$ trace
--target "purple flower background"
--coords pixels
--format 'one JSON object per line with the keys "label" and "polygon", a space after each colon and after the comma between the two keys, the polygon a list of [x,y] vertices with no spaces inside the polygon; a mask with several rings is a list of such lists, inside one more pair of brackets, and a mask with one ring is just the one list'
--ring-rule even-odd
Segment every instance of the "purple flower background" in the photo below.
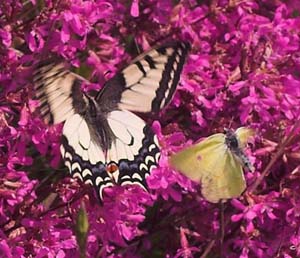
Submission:
{"label": "purple flower background", "polygon": [[[106,1],[102,0],[85,1],[81,0],[9,0],[0,2],[0,233],[0,257],[201,257],[300,257],[300,121],[300,6],[298,1],[263,1],[213,0],[209,1],[133,0]],[[33,99],[32,76],[34,63],[52,53],[72,64],[77,72],[91,81],[83,90],[98,89],[137,54],[136,45],[140,46],[142,51],[157,43],[172,39],[190,41],[192,48],[181,77],[181,82],[171,104],[162,112],[153,125],[162,146],[162,157],[159,166],[148,179],[150,194],[137,187],[114,187],[107,190],[104,205],[100,206],[91,188],[68,176],[67,171],[61,163],[59,149],[61,125],[49,127],[42,122],[37,110],[38,103]],[[170,168],[167,161],[169,155],[203,137],[222,131],[224,127],[237,128],[241,126],[252,126],[256,131],[256,137],[247,152],[256,169],[254,173],[245,173],[248,189],[240,198],[228,201],[222,205],[209,203],[201,197],[199,186]]]}

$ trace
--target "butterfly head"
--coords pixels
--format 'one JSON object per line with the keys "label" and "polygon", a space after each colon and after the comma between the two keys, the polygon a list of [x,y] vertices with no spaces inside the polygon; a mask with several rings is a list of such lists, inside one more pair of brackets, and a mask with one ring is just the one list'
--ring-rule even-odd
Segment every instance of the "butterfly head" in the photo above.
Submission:
{"label": "butterfly head", "polygon": [[240,147],[239,145],[239,141],[235,133],[232,129],[224,128],[225,136],[225,143],[227,146],[231,151],[239,148]]}

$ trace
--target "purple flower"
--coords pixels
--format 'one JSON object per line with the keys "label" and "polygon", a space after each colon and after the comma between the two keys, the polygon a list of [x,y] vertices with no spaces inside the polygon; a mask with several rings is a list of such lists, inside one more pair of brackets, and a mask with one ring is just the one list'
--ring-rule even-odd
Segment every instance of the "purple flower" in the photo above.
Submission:
{"label": "purple flower", "polygon": [[12,36],[9,31],[10,31],[10,27],[8,26],[4,27],[6,28],[0,29],[0,37],[2,40],[2,44],[6,47],[10,47],[12,42]]}
{"label": "purple flower", "polygon": [[[201,256],[206,252],[208,256],[241,257],[298,257],[300,253],[299,221],[300,209],[299,201],[300,181],[299,173],[300,147],[298,122],[300,101],[300,39],[300,11],[297,1],[166,1],[150,0],[116,1],[106,0],[84,1],[57,1],[47,0],[39,7],[36,1],[9,0],[0,2],[0,240],[0,253],[6,257],[79,257],[79,248],[74,231],[77,215],[84,202],[90,227],[87,233],[85,252],[87,257],[138,257],[149,256],[184,257]],[[104,205],[100,206],[91,187],[65,175],[59,150],[62,125],[48,127],[41,119],[37,109],[38,103],[33,99],[32,76],[36,63],[51,56],[72,64],[78,72],[92,82],[82,85],[82,91],[98,90],[133,58],[137,46],[144,50],[155,44],[173,39],[191,42],[192,49],[182,73],[178,89],[171,104],[157,116],[152,128],[158,137],[161,148],[161,157],[159,165],[147,179],[149,193],[137,186],[127,187],[114,186],[105,190]],[[196,184],[169,167],[168,160],[170,155],[212,134],[223,131],[224,127],[238,128],[242,126],[249,126],[255,129],[255,139],[246,151],[250,159],[255,161],[255,173],[245,173],[248,188],[242,196],[224,203],[221,212],[218,205],[208,203],[200,196],[201,184]],[[262,174],[262,181],[253,189]],[[220,231],[225,237],[220,240]]]}
{"label": "purple flower", "polygon": [[196,247],[189,247],[189,244],[187,238],[185,234],[187,230],[185,230],[182,228],[180,228],[180,237],[181,246],[182,248],[178,250],[176,256],[174,258],[182,257],[184,258],[195,257],[192,254],[192,252],[197,252],[200,250]]}
{"label": "purple flower", "polygon": [[133,17],[138,17],[139,15],[139,8],[138,4],[139,6],[139,1],[137,0],[133,0],[132,3],[130,13]]}

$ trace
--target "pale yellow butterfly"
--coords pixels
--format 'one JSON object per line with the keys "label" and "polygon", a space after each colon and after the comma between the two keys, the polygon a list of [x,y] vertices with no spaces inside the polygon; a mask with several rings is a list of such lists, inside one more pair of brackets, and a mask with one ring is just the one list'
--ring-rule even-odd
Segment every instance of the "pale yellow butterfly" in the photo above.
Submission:
{"label": "pale yellow butterfly", "polygon": [[240,196],[246,187],[246,184],[243,172],[243,167],[245,167],[252,172],[254,168],[245,154],[243,150],[250,137],[255,132],[248,128],[242,127],[234,131],[230,129],[225,129],[225,134],[219,133],[210,136],[202,141],[191,146],[175,154],[171,155],[170,160],[170,166],[181,172],[188,177],[193,180],[201,183],[202,190],[201,191],[205,199],[213,203],[217,203],[220,199],[228,199]]}

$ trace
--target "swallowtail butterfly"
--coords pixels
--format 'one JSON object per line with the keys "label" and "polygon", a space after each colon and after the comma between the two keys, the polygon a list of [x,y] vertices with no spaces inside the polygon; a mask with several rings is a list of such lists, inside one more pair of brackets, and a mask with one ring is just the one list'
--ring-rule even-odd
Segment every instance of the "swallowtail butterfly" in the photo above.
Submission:
{"label": "swallowtail butterfly", "polygon": [[71,174],[92,185],[96,188],[99,198],[103,200],[103,189],[116,184],[122,185],[131,184],[136,184],[146,189],[146,178],[157,165],[160,155],[160,151],[157,139],[150,126],[134,113],[157,113],[170,102],[176,89],[189,47],[188,43],[178,42],[171,42],[151,50],[139,56],[128,66],[108,81],[95,97],[81,91],[81,86],[85,79],[65,69],[63,64],[51,63],[39,65],[34,74],[34,83],[35,95],[40,103],[39,111],[46,122],[53,124],[64,122],[61,149],[61,154]]}

